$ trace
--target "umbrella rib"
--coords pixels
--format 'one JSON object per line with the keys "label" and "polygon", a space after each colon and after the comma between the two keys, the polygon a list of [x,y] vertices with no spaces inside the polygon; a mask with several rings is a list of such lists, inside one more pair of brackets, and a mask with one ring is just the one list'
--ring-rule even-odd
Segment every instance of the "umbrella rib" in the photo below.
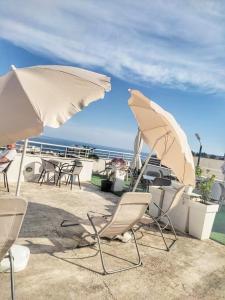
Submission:
{"label": "umbrella rib", "polygon": [[[160,126],[159,126],[152,128],[141,130],[143,132],[151,131],[159,128],[167,127],[169,125],[162,125]],[[169,130],[169,132],[170,132],[170,131]]]}
{"label": "umbrella rib", "polygon": [[[43,69],[51,71],[60,72],[71,76],[74,77],[81,79],[84,81],[87,81],[93,84],[102,88],[106,91],[107,91],[106,88],[105,88],[101,85],[94,82],[90,80],[85,79],[77,75],[72,74],[68,72],[56,69],[46,68],[42,67],[38,67],[39,69]],[[106,80],[104,81],[109,83],[111,83]]]}

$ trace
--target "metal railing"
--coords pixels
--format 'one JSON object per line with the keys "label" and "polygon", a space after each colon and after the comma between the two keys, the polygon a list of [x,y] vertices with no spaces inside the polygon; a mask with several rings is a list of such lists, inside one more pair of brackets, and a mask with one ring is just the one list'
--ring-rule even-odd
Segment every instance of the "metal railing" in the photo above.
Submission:
{"label": "metal railing", "polygon": [[[93,156],[91,155],[96,155],[97,157],[110,160],[114,158],[121,158],[127,161],[131,161],[133,157],[133,153],[131,152],[120,151],[110,150],[98,148],[89,148],[73,146],[40,142],[29,140],[28,143],[27,153],[30,153],[36,155],[48,155],[64,157],[70,158],[73,157],[80,157],[87,158]],[[17,151],[22,153],[23,147],[23,141],[19,141],[17,144]],[[160,163],[158,159],[152,158],[149,162],[155,165],[159,165]],[[141,159],[145,160],[148,154],[141,154]]]}
{"label": "metal railing", "polygon": [[[29,153],[39,155],[49,155],[63,157],[71,158],[74,157],[83,157],[88,158],[90,154],[91,152],[92,154],[92,149],[90,148],[79,147],[75,146],[71,146],[56,144],[40,142],[29,140],[28,142],[27,153]],[[16,143],[18,152],[22,152],[23,148],[23,142],[21,141]]]}

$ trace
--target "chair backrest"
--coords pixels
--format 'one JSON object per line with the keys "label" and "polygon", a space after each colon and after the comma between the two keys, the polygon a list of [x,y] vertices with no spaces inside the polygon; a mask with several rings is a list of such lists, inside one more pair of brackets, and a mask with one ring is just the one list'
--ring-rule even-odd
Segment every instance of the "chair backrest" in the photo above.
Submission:
{"label": "chair backrest", "polygon": [[43,169],[49,172],[54,172],[55,170],[55,168],[58,163],[58,162],[53,160],[49,160],[49,161],[42,158],[40,159],[42,159],[42,163]]}
{"label": "chair backrest", "polygon": [[169,206],[166,211],[166,213],[172,209],[178,204],[180,200],[182,195],[183,195],[185,188],[185,186],[182,186],[178,188],[174,194],[173,198],[170,205]]}
{"label": "chair backrest", "polygon": [[105,225],[99,233],[100,236],[105,237],[113,237],[122,234],[127,231],[135,225],[143,216],[147,208],[150,203],[151,197],[150,193],[128,192],[124,193],[117,206],[110,221]]}
{"label": "chair backrest", "polygon": [[15,241],[18,236],[23,220],[27,207],[27,203],[23,198],[9,197],[0,197],[0,261],[1,261],[12,245]]}
{"label": "chair backrest", "polygon": [[77,160],[74,162],[74,167],[72,171],[73,175],[79,175],[83,167],[83,165],[81,161]]}

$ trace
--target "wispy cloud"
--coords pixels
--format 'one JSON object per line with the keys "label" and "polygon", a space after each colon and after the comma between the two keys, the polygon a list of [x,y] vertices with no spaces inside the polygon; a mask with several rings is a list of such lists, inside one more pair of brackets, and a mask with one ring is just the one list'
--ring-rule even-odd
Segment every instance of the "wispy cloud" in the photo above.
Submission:
{"label": "wispy cloud", "polygon": [[145,84],[154,83],[174,87],[188,87],[193,86],[208,91],[225,91],[225,18],[224,14],[225,8],[224,1],[197,0],[183,1],[176,0],[170,1],[141,1],[123,0],[105,1],[101,0],[91,1],[56,0],[52,1],[22,0],[15,5],[15,1],[10,0],[1,2],[0,15],[0,36],[22,47],[70,62],[88,67],[100,67],[106,71],[120,78],[130,81],[136,80]]}

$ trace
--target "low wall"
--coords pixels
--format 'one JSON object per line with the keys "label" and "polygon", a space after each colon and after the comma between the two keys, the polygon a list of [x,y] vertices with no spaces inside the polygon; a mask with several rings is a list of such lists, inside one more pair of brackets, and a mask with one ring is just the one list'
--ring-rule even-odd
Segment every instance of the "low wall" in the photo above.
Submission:
{"label": "low wall", "polygon": [[[222,174],[221,167],[224,162],[223,160],[219,160],[206,158],[201,158],[200,161],[200,166],[203,171],[203,175],[205,176],[210,175],[215,175],[217,179],[222,180],[224,180],[224,175]],[[197,163],[197,157],[194,157],[195,166]]]}
{"label": "low wall", "polygon": [[[42,161],[40,156],[32,155],[27,153],[24,159],[24,167],[23,169],[21,181],[37,181],[39,177],[42,170]],[[93,167],[93,160],[87,159],[82,159],[84,158],[80,159],[79,159],[82,163],[83,164],[83,168],[80,174],[80,181],[82,182],[86,181],[90,181],[91,179]],[[17,182],[18,176],[21,157],[21,154],[17,154],[8,171],[8,179],[9,183],[12,182]],[[73,161],[75,159],[62,158],[51,156],[42,156],[43,159],[49,160],[53,160],[54,159],[62,162],[63,163],[69,163]],[[1,178],[1,182],[3,180],[2,176]]]}

